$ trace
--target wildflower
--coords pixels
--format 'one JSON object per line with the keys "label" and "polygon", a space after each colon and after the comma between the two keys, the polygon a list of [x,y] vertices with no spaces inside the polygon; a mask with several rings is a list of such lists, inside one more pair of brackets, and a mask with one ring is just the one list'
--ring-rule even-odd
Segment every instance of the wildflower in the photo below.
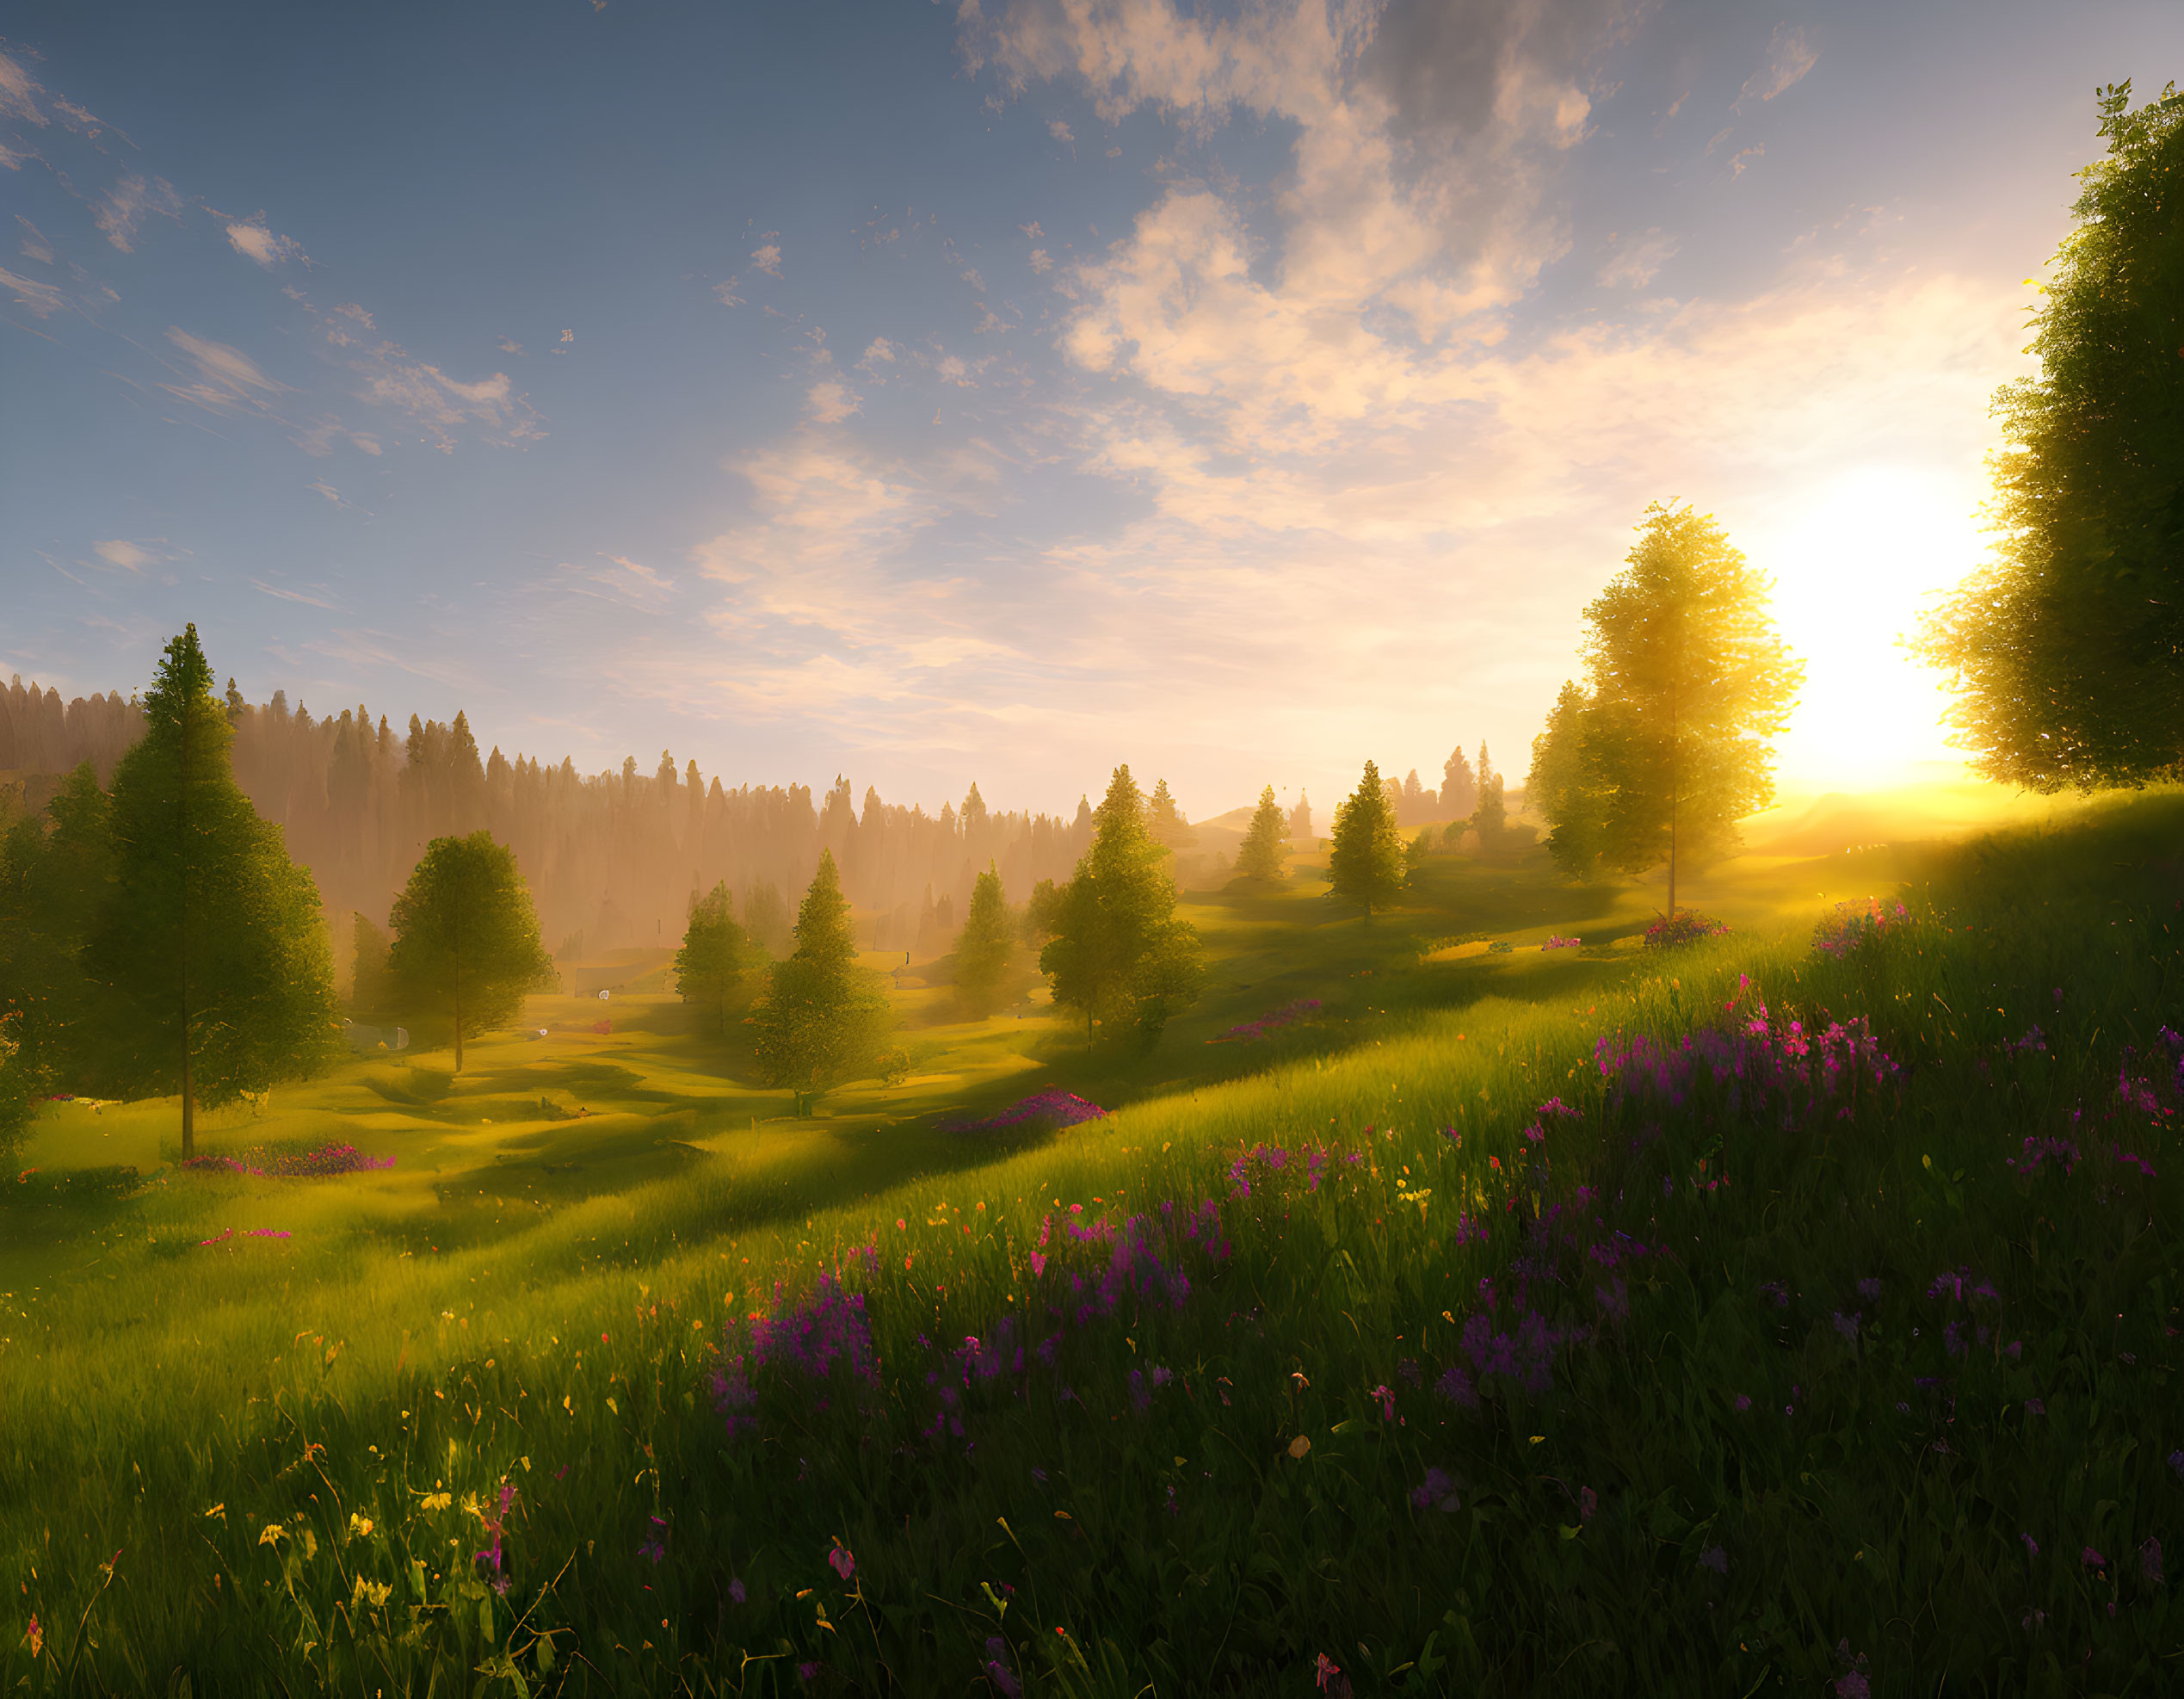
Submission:
{"label": "wildflower", "polygon": [[2043,1401],[2037,1398],[2029,1398],[2025,1400],[2024,1407],[2027,1414],[2034,1417],[2044,1416],[2045,1409]]}
{"label": "wildflower", "polygon": [[828,1560],[842,1579],[846,1580],[852,1577],[855,1569],[855,1561],[852,1554],[836,1540],[834,1548],[828,1555]]}
{"label": "wildflower", "polygon": [[1854,1312],[1847,1316],[1839,1311],[1833,1313],[1832,1325],[1840,1336],[1854,1345],[1858,1339],[1862,1319],[1860,1313]]}
{"label": "wildflower", "polygon": [[2150,1536],[2139,1548],[2142,1570],[2147,1580],[2152,1585],[2162,1585],[2164,1579],[2162,1548],[2157,1537]]}
{"label": "wildflower", "polygon": [[1739,1412],[1747,1412],[1750,1407],[1752,1401],[1749,1395],[1740,1393],[1736,1397],[1734,1407]]}
{"label": "wildflower", "polygon": [[1877,1278],[1866,1277],[1857,1282],[1857,1289],[1860,1294],[1869,1302],[1878,1302],[1881,1294],[1881,1283]]}
{"label": "wildflower", "polygon": [[1721,1545],[1716,1544],[1701,1552],[1699,1561],[1704,1566],[1715,1570],[1717,1573],[1725,1576],[1728,1566],[1725,1548]]}
{"label": "wildflower", "polygon": [[816,1679],[819,1672],[820,1665],[817,1661],[803,1661],[797,1664],[797,1671],[799,1681],[808,1684]]}
{"label": "wildflower", "polygon": [[1597,1498],[1594,1490],[1589,1487],[1582,1487],[1580,1492],[1581,1523],[1589,1521],[1597,1509]]}
{"label": "wildflower", "polygon": [[1014,1675],[997,1660],[989,1659],[985,1666],[985,1671],[997,1690],[1007,1699],[1020,1699],[1022,1690]]}
{"label": "wildflower", "polygon": [[2021,1533],[2021,1539],[2030,1557],[2037,1558],[2040,1548],[2034,1538],[2028,1533]]}
{"label": "wildflower", "polygon": [[1436,1383],[1436,1391],[1441,1396],[1465,1408],[1474,1409],[1479,1407],[1480,1400],[1469,1374],[1459,1364],[1449,1368]]}
{"label": "wildflower", "polygon": [[747,1598],[747,1591],[744,1585],[740,1579],[731,1577],[727,1591],[731,1603],[740,1605],[745,1603]]}
{"label": "wildflower", "polygon": [[2086,1566],[2096,1569],[2106,1568],[2107,1560],[2096,1550],[2089,1546],[2083,1548],[2082,1554],[2082,1561]]}
{"label": "wildflower", "polygon": [[44,1632],[36,1616],[34,1613],[30,1617],[26,1638],[34,1660],[41,1655],[44,1643]]}
{"label": "wildflower", "polygon": [[1854,1669],[1839,1678],[1835,1684],[1835,1692],[1839,1699],[1869,1699],[1870,1691],[1869,1684],[1865,1676]]}
{"label": "wildflower", "polygon": [[1384,1421],[1393,1421],[1395,1414],[1395,1396],[1391,1389],[1384,1384],[1379,1384],[1373,1388],[1371,1394],[1380,1405]]}
{"label": "wildflower", "polygon": [[2180,1479],[2184,1479],[2184,1449],[2171,1452],[2167,1461],[2172,1470],[2179,1475]]}
{"label": "wildflower", "polygon": [[1322,1653],[1317,1655],[1316,1665],[1316,1686],[1322,1690],[1330,1690],[1331,1683],[1341,1682],[1342,1687],[1334,1690],[1347,1690],[1348,1684],[1342,1680],[1341,1668]]}
{"label": "wildflower", "polygon": [[1454,1481],[1438,1466],[1428,1467],[1422,1485],[1410,1492],[1410,1500],[1415,1510],[1437,1509],[1446,1513],[1455,1513],[1460,1507]]}

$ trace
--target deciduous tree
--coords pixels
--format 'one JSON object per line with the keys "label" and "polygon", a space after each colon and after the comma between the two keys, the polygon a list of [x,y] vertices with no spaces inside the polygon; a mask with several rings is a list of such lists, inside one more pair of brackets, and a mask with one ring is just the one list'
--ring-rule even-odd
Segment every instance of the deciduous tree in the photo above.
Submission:
{"label": "deciduous tree", "polygon": [[1727,841],[1737,819],[1772,799],[1772,742],[1786,724],[1805,670],[1780,638],[1768,609],[1768,580],[1748,563],[1711,516],[1657,504],[1649,509],[1625,571],[1586,609],[1588,690],[1565,690],[1534,757],[1545,772],[1539,808],[1552,827],[1549,846],[1573,872],[1603,865],[1632,873],[1667,862],[1671,917],[1681,862]]}
{"label": "deciduous tree", "polygon": [[553,964],[542,948],[533,902],[512,852],[483,829],[465,836],[433,839],[392,908],[388,971],[400,1009],[429,1038],[452,1038],[456,1072],[461,1072],[466,1041],[515,1018],[527,993],[553,983]]}
{"label": "deciduous tree", "polygon": [[1374,763],[1367,761],[1358,789],[1337,808],[1332,829],[1330,873],[1332,893],[1362,905],[1368,920],[1374,909],[1392,906],[1408,878],[1405,855],[1386,789]]}
{"label": "deciduous tree", "polygon": [[116,1023],[112,1055],[121,1087],[132,1096],[180,1091],[183,1157],[194,1155],[195,1111],[268,1090],[278,1080],[312,1073],[331,1059],[338,1034],[330,950],[312,879],[289,859],[281,831],[260,819],[235,783],[229,762],[232,732],[193,625],[169,644],[144,703],[145,733],[116,765],[110,802],[113,877],[83,961],[126,1012]]}
{"label": "deciduous tree", "polygon": [[2079,174],[2084,186],[2033,321],[2039,374],[2002,386],[1994,399],[2004,446],[1992,457],[1994,558],[1924,621],[1916,650],[1947,676],[1957,692],[1954,742],[1983,775],[2044,793],[2142,783],[2184,763],[2184,98],[2174,88],[2133,112],[2128,81],[2101,90],[2100,130],[2109,152]]}

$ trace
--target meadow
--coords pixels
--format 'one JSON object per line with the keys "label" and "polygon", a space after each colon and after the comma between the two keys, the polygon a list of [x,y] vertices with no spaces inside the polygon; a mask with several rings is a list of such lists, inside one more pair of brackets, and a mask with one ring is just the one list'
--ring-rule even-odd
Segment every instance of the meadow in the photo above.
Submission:
{"label": "meadow", "polygon": [[[1651,887],[1570,887],[1532,853],[1425,862],[1405,907],[1366,924],[1331,908],[1309,865],[1280,891],[1190,893],[1213,974],[1207,995],[1146,1055],[1098,1055],[1038,1004],[973,1024],[952,1019],[941,964],[911,964],[898,988],[908,1075],[836,1092],[807,1118],[748,1080],[748,1054],[689,1033],[655,954],[581,965],[452,1077],[443,1053],[370,1057],[213,1123],[204,1144],[249,1169],[332,1146],[381,1165],[306,1177],[174,1165],[174,1105],[52,1105],[0,1202],[0,1684],[30,1693],[2160,1693],[2184,1667],[2162,1559],[2184,1511],[2184,1406],[2175,1393],[2184,1010],[2184,797],[2172,790],[2070,808],[1964,841],[1894,842],[1851,812],[1791,823],[1690,893],[1729,932],[1666,953],[1643,948]],[[1052,1090],[1111,1111],[1073,1127],[1007,1122],[1008,1106]]]}

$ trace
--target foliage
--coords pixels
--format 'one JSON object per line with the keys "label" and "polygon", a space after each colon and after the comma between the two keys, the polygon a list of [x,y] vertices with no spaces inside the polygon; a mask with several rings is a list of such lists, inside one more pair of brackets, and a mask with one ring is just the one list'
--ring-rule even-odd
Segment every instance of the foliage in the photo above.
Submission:
{"label": "foliage", "polygon": [[745,977],[754,953],[750,942],[732,917],[732,899],[724,880],[702,898],[693,898],[682,941],[672,962],[678,991],[683,1003],[697,1015],[705,1030],[717,1037],[725,1035],[734,1011],[743,1001]]}
{"label": "foliage", "polygon": [[1478,801],[1469,824],[1478,837],[1481,849],[1490,850],[1497,846],[1506,831],[1505,781],[1502,775],[1493,768],[1486,743],[1482,739],[1478,759]]}
{"label": "foliage", "polygon": [[877,1072],[885,1065],[885,1041],[891,1020],[887,1004],[873,975],[859,967],[848,905],[842,894],[832,854],[823,850],[816,874],[799,910],[794,952],[773,966],[768,992],[752,1012],[760,1068],[769,1084],[789,1086],[805,1099],[842,1082]]}
{"label": "foliage", "polygon": [[984,1018],[1003,1004],[1018,947],[1017,924],[1011,914],[998,872],[991,864],[975,881],[966,920],[955,948],[954,987],[959,1004],[972,1018]]}
{"label": "foliage", "polygon": [[484,831],[432,840],[392,910],[392,940],[386,968],[402,1012],[418,1023],[429,1041],[452,1041],[456,1072],[461,1072],[466,1041],[514,1020],[525,994],[554,983],[554,966],[542,946],[530,895],[512,852]]}
{"label": "foliage", "polygon": [[2133,112],[2128,81],[2100,91],[2101,132],[2109,151],[2079,174],[2084,186],[2033,322],[2039,374],[2006,385],[1994,397],[2003,445],[1990,459],[1995,556],[1924,621],[1916,648],[1958,690],[1953,740],[1983,775],[2041,792],[2142,784],[2184,762],[2184,98],[2174,88]]}
{"label": "foliage", "polygon": [[0,1007],[0,1161],[11,1158],[28,1130],[35,1110],[38,1080],[22,1053],[17,1034],[20,1029],[20,1013],[13,1007]]}
{"label": "foliage", "polygon": [[1643,936],[1642,948],[1650,952],[1659,952],[1676,948],[1727,933],[1731,930],[1724,921],[1681,910],[1673,917],[1663,917],[1648,927]]}
{"label": "foliage", "polygon": [[360,911],[352,918],[352,983],[349,1010],[352,1020],[367,1026],[384,1023],[395,1011],[398,1001],[389,970],[390,942],[386,934]]}
{"label": "foliage", "polygon": [[231,733],[193,625],[170,643],[143,704],[146,732],[116,766],[109,802],[113,874],[82,959],[119,1007],[108,1041],[118,1083],[133,1096],[181,1091],[183,1155],[193,1154],[195,1112],[267,1090],[276,1080],[305,1076],[331,1060],[337,1032],[330,954],[312,878],[289,859],[280,830],[260,819],[235,783],[228,763]]}
{"label": "foliage", "polygon": [[1668,862],[1669,915],[1674,916],[1679,861],[1726,842],[1737,819],[1772,800],[1772,740],[1785,726],[1804,671],[1780,640],[1766,608],[1769,581],[1751,567],[1711,516],[1657,503],[1649,508],[1625,571],[1586,609],[1588,689],[1566,684],[1547,728],[1534,743],[1533,764],[1545,775],[1537,806],[1552,825],[1548,847],[1565,872],[1585,878],[1604,867],[1627,873]]}
{"label": "foliage", "polygon": [[1466,820],[1478,804],[1478,783],[1477,775],[1459,744],[1444,762],[1444,775],[1439,797],[1440,811],[1444,816],[1457,821]]}
{"label": "foliage", "polygon": [[1177,850],[1194,845],[1199,841],[1169,794],[1165,779],[1161,778],[1144,807],[1146,830],[1153,841],[1169,850]]}
{"label": "foliage", "polygon": [[0,840],[0,1009],[13,1008],[21,1016],[15,1031],[22,1052],[15,1064],[22,1078],[40,1079],[47,1089],[96,1090],[106,1086],[111,1003],[84,972],[81,956],[108,893],[112,860],[109,803],[87,761],[70,773],[46,807],[48,830],[34,819],[19,819]]}
{"label": "foliage", "polygon": [[1284,876],[1286,855],[1290,835],[1287,819],[1276,800],[1273,786],[1265,787],[1237,854],[1235,867],[1237,876],[1263,881],[1276,880]]}
{"label": "foliage", "polygon": [[1368,919],[1374,909],[1392,906],[1408,878],[1404,846],[1375,763],[1367,761],[1357,791],[1337,807],[1333,825],[1329,868],[1330,894],[1362,905]]}
{"label": "foliage", "polygon": [[1126,764],[1116,769],[1096,817],[1094,841],[1069,884],[1055,892],[1046,921],[1054,934],[1040,955],[1040,968],[1051,977],[1056,1006],[1074,1010],[1086,1021],[1088,1037],[1102,1027],[1111,1039],[1128,1030],[1147,1045],[1156,1041],[1172,1015],[1195,999],[1204,979],[1196,930],[1175,915],[1176,893],[1162,862],[1164,852],[1149,834],[1142,797]]}
{"label": "foliage", "polygon": [[[0,1395],[46,1418],[15,1424],[0,1462],[0,1587],[17,1603],[0,1639],[0,1684],[33,1693],[546,1693],[916,1692],[1162,1692],[1357,1693],[2158,1693],[2180,1620],[2164,1572],[2184,1492],[2174,1310],[2179,1185],[2177,800],[2156,798],[2088,831],[1999,841],[1940,859],[1902,925],[1841,961],[1749,931],[1661,966],[1527,958],[1557,988],[1406,1020],[1230,1086],[1126,1106],[1065,1141],[881,1183],[796,1152],[763,1171],[728,1158],[545,1214],[517,1196],[467,1208],[449,1185],[410,1221],[373,1208],[398,1176],[288,1187],[184,1175],[49,1264],[114,1275],[15,1292]],[[272,1194],[284,1212],[262,1239],[218,1213]],[[191,1259],[186,1305],[146,1220]]]}

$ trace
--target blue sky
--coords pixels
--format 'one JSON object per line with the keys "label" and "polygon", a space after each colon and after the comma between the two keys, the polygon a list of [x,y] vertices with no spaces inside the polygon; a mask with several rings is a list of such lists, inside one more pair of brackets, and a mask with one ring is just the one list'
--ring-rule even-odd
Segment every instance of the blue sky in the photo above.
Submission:
{"label": "blue sky", "polygon": [[1921,602],[1976,563],[1990,392],[2022,369],[2027,279],[2052,252],[2093,137],[2095,85],[2128,75],[2148,94],[2184,66],[2184,9],[2164,4],[1621,4],[1613,0],[1179,7],[1165,0],[684,5],[577,0],[371,9],[15,3],[0,76],[0,668],[77,692],[140,686],[164,637],[194,619],[217,666],[254,695],[445,717],[464,706],[484,742],[599,768],[669,748],[733,782],[852,781],[935,807],[976,780],[997,804],[1068,808],[1119,759],[1169,779],[1194,816],[1245,803],[1267,782],[1330,804],[1368,756],[1398,773],[1486,738],[1513,775],[1573,659],[1581,617],[1652,498],[1693,499],[1778,579],[1778,612],[1811,675],[1783,756],[1786,783],[1809,788],[1937,770],[1939,696],[1893,646]]}

